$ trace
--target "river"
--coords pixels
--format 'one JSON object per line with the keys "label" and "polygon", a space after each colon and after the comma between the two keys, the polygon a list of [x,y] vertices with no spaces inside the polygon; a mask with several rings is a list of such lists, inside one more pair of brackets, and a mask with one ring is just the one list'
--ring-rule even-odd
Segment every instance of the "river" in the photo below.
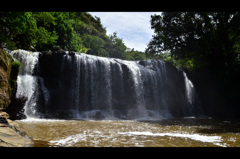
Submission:
{"label": "river", "polygon": [[[217,120],[209,118],[200,118],[205,116],[203,111],[201,102],[198,97],[198,93],[193,84],[185,72],[178,68],[174,67],[171,63],[159,60],[128,61],[112,58],[100,57],[79,53],[65,51],[51,52],[32,52],[24,50],[14,50],[10,54],[21,63],[21,67],[17,81],[17,98],[24,96],[27,100],[24,106],[24,114],[28,119],[17,121],[22,129],[33,139],[35,147],[146,147],[207,147],[219,146],[223,147],[240,146],[240,123],[235,121],[221,120]],[[198,118],[189,118],[189,116],[194,116]]]}
{"label": "river", "polygon": [[177,118],[158,120],[147,120],[143,121],[139,120],[66,120],[40,119],[29,118],[27,119],[17,121],[21,129],[25,131],[34,141],[34,147],[220,147],[240,147],[240,122],[235,121],[217,120],[209,118]]}

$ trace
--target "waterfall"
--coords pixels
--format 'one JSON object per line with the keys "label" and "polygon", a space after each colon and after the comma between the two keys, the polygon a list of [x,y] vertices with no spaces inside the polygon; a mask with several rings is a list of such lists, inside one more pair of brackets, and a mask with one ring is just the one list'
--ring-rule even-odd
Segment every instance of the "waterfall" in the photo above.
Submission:
{"label": "waterfall", "polygon": [[186,73],[184,71],[183,73],[185,81],[186,95],[189,103],[192,104],[193,102],[193,98],[194,96],[193,95],[194,91],[194,87],[192,83],[187,77]]}
{"label": "waterfall", "polygon": [[25,105],[25,114],[29,117],[52,118],[97,119],[159,119],[180,116],[190,116],[195,115],[189,110],[195,109],[195,102],[194,87],[191,81],[187,78],[186,73],[176,68],[169,63],[158,60],[129,61],[111,58],[102,57],[98,57],[81,53],[65,52],[32,52],[21,50],[17,50],[10,53],[13,57],[19,60],[22,64],[17,81],[17,96],[27,96],[27,101]]}
{"label": "waterfall", "polygon": [[37,87],[36,86],[37,81],[36,76],[33,75],[35,66],[38,62],[38,57],[39,53],[38,52],[34,52],[34,53],[28,51],[22,50],[15,50],[17,51],[13,51],[10,53],[14,58],[18,59],[21,64],[21,68],[17,79],[17,90],[16,97],[24,96],[27,97],[28,100],[26,102],[24,107],[25,111],[26,112],[24,112],[27,117],[31,117],[34,114],[36,114],[36,97],[34,96],[34,92],[35,92]]}

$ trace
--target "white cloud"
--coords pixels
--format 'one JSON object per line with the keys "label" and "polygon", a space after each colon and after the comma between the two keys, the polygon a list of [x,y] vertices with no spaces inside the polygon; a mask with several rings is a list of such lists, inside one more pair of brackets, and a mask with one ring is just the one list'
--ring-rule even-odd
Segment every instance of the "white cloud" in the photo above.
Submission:
{"label": "white cloud", "polygon": [[151,30],[150,19],[151,19],[151,15],[156,14],[160,14],[160,12],[88,12],[92,15],[95,16],[100,17],[102,23],[104,27],[106,27],[107,32],[108,36],[109,34],[113,34],[113,32],[117,32],[117,37],[122,38],[126,46],[130,48],[134,48],[135,50],[144,51],[147,46],[147,43],[150,41],[153,34],[153,30]]}

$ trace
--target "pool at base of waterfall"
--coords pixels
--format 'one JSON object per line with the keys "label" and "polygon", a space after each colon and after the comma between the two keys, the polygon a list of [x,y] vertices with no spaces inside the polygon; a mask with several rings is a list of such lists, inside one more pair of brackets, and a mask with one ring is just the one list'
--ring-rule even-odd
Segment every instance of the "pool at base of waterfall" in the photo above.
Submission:
{"label": "pool at base of waterfall", "polygon": [[205,116],[201,101],[199,99],[198,93],[193,84],[184,71],[175,67],[169,62],[158,60],[151,60],[129,61],[113,58],[99,57],[82,53],[78,53],[65,51],[41,52],[32,52],[24,50],[15,50],[9,53],[22,64],[17,81],[17,89],[16,98],[26,97],[27,99],[23,109],[27,119],[17,121],[21,129],[27,133],[33,140],[36,147],[152,147],[176,147],[233,146],[240,146],[239,122],[235,121],[231,121],[215,120],[207,118],[182,118],[189,116],[201,117]]}
{"label": "pool at base of waterfall", "polygon": [[218,120],[207,118],[196,118],[176,118],[157,120],[68,120],[40,119],[30,118],[17,121],[21,129],[23,130],[33,139],[35,147],[217,147],[240,147],[240,123],[236,121],[230,121]]}

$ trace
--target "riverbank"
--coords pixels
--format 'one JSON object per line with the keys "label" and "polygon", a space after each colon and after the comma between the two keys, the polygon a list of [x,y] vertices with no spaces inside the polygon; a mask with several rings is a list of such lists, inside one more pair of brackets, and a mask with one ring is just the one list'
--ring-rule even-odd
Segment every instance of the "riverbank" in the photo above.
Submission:
{"label": "riverbank", "polygon": [[20,129],[20,128],[17,122],[13,121],[7,118],[10,116],[5,112],[0,111],[0,147],[26,147],[33,146],[33,142],[32,141],[24,131]]}

